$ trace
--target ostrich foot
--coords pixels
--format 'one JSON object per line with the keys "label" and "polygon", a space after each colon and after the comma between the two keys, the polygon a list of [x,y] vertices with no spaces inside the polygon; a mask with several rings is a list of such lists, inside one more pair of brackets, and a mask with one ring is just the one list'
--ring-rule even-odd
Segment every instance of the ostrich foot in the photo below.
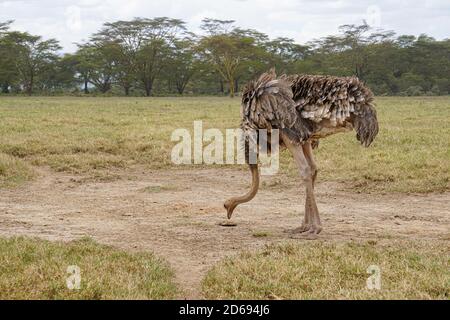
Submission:
{"label": "ostrich foot", "polygon": [[321,225],[315,224],[303,224],[301,227],[290,230],[287,230],[288,233],[295,234],[305,234],[318,235],[322,230],[322,229]]}

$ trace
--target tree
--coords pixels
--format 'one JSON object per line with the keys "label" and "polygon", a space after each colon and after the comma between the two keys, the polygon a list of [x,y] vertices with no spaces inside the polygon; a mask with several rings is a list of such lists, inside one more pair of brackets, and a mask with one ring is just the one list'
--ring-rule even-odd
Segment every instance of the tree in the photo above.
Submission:
{"label": "tree", "polygon": [[88,83],[90,83],[96,87],[101,93],[106,93],[111,89],[114,75],[114,63],[113,50],[111,47],[113,44],[101,41],[96,41],[80,45],[76,55],[78,62],[76,68],[83,80],[85,93],[88,91]]}
{"label": "tree", "polygon": [[90,74],[94,67],[90,62],[89,56],[86,48],[84,48],[80,45],[76,53],[72,55],[71,59],[74,61],[75,79],[79,81],[76,82],[83,84],[83,90],[85,94],[88,94],[89,92]]}
{"label": "tree", "polygon": [[174,85],[178,94],[183,94],[187,85],[194,75],[195,73],[199,71],[200,65],[198,57],[196,53],[196,40],[192,37],[188,37],[184,39],[174,41],[173,45],[168,57],[165,69],[166,78],[169,83],[169,86]]}
{"label": "tree", "polygon": [[10,29],[10,25],[15,21],[12,20],[7,20],[9,21],[1,22],[0,23],[0,37],[4,36],[8,31]]}
{"label": "tree", "polygon": [[276,67],[276,69],[283,73],[294,73],[295,65],[297,62],[303,60],[307,58],[310,51],[309,46],[305,46],[297,44],[294,40],[289,38],[280,37],[273,40],[269,41],[265,44],[267,51],[271,56],[271,64]]}
{"label": "tree", "polygon": [[146,39],[145,28],[146,22],[138,18],[131,21],[118,21],[111,23],[105,23],[101,31],[93,35],[93,41],[97,41],[113,43],[116,45],[109,48],[113,49],[111,56],[114,60],[115,69],[114,72],[116,82],[123,88],[125,95],[129,95],[130,91],[137,79],[138,67],[137,57],[139,52],[142,48]]}
{"label": "tree", "polygon": [[10,32],[5,36],[6,40],[14,51],[15,55],[14,61],[16,70],[20,83],[23,87],[26,93],[30,95],[33,93],[33,89],[36,82],[45,70],[48,69],[50,64],[55,63],[58,59],[57,51],[61,49],[57,40],[54,39],[44,40],[39,36],[34,36],[27,33],[14,31],[16,32]]}
{"label": "tree", "polygon": [[230,97],[234,97],[236,89],[236,79],[244,64],[252,60],[252,57],[256,56],[259,38],[262,34],[258,33],[257,35],[251,30],[243,30],[238,28],[234,28],[230,31],[228,31],[234,21],[228,20],[221,20],[205,19],[201,28],[205,30],[209,33],[202,37],[200,41],[199,48],[203,59],[211,65],[220,75],[225,82],[229,84]]}
{"label": "tree", "polygon": [[15,56],[13,49],[14,43],[6,36],[12,21],[8,21],[4,22],[0,22],[0,89],[2,93],[9,93],[9,89],[16,77],[15,66],[14,60]]}
{"label": "tree", "polygon": [[45,87],[60,90],[69,90],[75,88],[80,84],[76,76],[77,72],[77,61],[73,54],[65,54],[55,63],[51,65],[52,67],[47,75],[44,74],[44,80],[46,79],[48,80],[43,82]]}
{"label": "tree", "polygon": [[11,30],[12,21],[0,22],[0,92],[5,93],[23,91],[27,93],[76,90],[83,84],[85,94],[93,88],[104,93],[120,87],[124,95],[129,95],[133,89],[149,96],[154,92],[183,94],[186,89],[199,94],[225,94],[227,90],[233,97],[242,84],[275,66],[279,73],[296,73],[327,74],[339,76],[357,76],[367,83],[376,94],[448,94],[450,90],[450,39],[437,40],[424,33],[418,36],[406,35],[396,36],[393,32],[373,29],[366,24],[341,26],[338,33],[302,45],[289,38],[282,37],[271,39],[265,34],[255,30],[236,27],[233,20],[204,19],[201,26],[204,32],[201,37],[187,32],[184,21],[162,17],[153,19],[137,18],[127,21],[108,22],[85,43],[80,45],[75,54],[58,55],[59,45],[54,39],[44,41],[41,37]]}
{"label": "tree", "polygon": [[160,75],[163,66],[167,64],[167,59],[174,44],[180,34],[186,30],[184,21],[177,19],[172,19],[165,17],[160,18],[148,19],[139,19],[143,29],[142,31],[145,36],[142,46],[138,52],[136,57],[137,73],[137,77],[140,81],[147,96],[151,95],[155,79]]}

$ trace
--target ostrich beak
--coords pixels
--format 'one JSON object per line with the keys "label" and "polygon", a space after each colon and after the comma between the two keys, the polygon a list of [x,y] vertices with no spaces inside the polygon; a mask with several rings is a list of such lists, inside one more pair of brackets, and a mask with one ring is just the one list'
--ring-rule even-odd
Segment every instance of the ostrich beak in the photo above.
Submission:
{"label": "ostrich beak", "polygon": [[227,211],[227,215],[228,219],[231,219],[235,206],[233,206],[227,203],[225,203],[224,206]]}

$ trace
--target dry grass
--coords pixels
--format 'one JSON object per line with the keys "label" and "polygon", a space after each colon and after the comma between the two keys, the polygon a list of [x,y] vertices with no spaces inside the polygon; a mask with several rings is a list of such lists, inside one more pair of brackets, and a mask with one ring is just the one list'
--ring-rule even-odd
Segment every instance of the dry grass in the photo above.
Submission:
{"label": "dry grass", "polygon": [[265,231],[254,231],[252,234],[253,237],[258,238],[265,238],[270,236],[271,234],[269,232]]}
{"label": "dry grass", "polygon": [[[55,243],[41,240],[24,238],[12,238],[8,239],[0,238],[0,299],[171,299],[175,297],[176,289],[173,283],[173,274],[166,264],[151,254],[141,253],[129,253],[98,244],[88,239],[84,239],[68,243]],[[80,269],[81,283],[80,290],[69,290],[65,281],[70,275],[67,271],[67,266],[77,265]]]}
{"label": "dry grass", "polygon": [[159,193],[167,191],[179,191],[181,190],[180,186],[176,185],[169,184],[165,185],[157,185],[145,187],[142,191],[144,192],[151,193]]}
{"label": "dry grass", "polygon": [[[212,299],[272,299],[276,297],[280,299],[450,299],[450,265],[448,244],[425,244],[392,242],[388,245],[381,246],[372,241],[365,243],[328,243],[320,242],[271,246],[257,253],[244,253],[235,258],[229,258],[216,266],[210,271],[203,282],[203,292],[206,297]],[[367,290],[368,268],[373,265],[379,266],[381,273],[381,290]]]}
{"label": "dry grass", "polygon": [[354,134],[337,135],[324,140],[318,152],[317,156],[321,170],[319,180],[325,180],[329,179],[352,183],[352,188],[360,191],[397,192],[429,192],[450,190],[450,97],[408,98],[396,97],[394,98],[376,98],[377,104],[378,116],[380,123],[380,132],[373,145],[368,149],[361,148],[355,141]]}
{"label": "dry grass", "polygon": [[[170,155],[173,144],[170,140],[171,132],[177,128],[186,128],[193,131],[193,120],[203,120],[205,128],[236,128],[239,123],[239,99],[205,97],[201,98],[91,98],[57,97],[48,98],[2,97],[0,101],[0,152],[11,158],[6,162],[0,158],[0,184],[5,186],[5,181],[21,181],[32,177],[26,163],[39,166],[47,165],[55,170],[86,174],[98,179],[116,178],[116,170],[138,164],[154,169],[172,167]],[[377,99],[381,131],[372,148],[366,149],[360,147],[353,134],[337,135],[322,141],[317,156],[320,169],[319,181],[345,181],[349,187],[364,192],[427,192],[450,190],[450,97],[425,97],[415,98],[397,97]],[[282,156],[282,168],[294,176],[296,171],[290,156],[285,152]]]}
{"label": "dry grass", "polygon": [[[226,98],[92,98],[56,97],[50,98],[0,97],[0,187],[16,186],[34,177],[33,166],[48,166],[54,170],[84,175],[80,181],[120,179],[120,169],[140,165],[152,170],[174,167],[170,160],[172,130],[187,127],[192,133],[194,120],[203,120],[205,128],[236,128],[239,124],[239,100]],[[309,243],[293,245],[272,246],[258,253],[246,253],[234,259],[228,259],[211,270],[203,283],[204,295],[209,298],[240,298],[253,299],[274,297],[296,299],[336,298],[341,299],[449,299],[449,244],[435,242],[425,245],[393,242],[387,247],[374,243],[348,244]],[[363,149],[356,140],[354,133],[334,136],[322,141],[317,156],[320,171],[318,180],[345,182],[347,187],[362,192],[433,192],[450,190],[450,97],[399,98],[377,98],[380,127],[380,134],[371,148]],[[149,254],[130,254],[84,240],[67,244],[17,238],[6,240],[0,238],[0,298],[7,299],[158,299],[173,298],[176,290],[172,282],[172,274],[167,265]],[[380,266],[382,273],[382,291],[369,291],[365,289],[367,267],[373,264]],[[67,266],[76,264],[82,269],[82,290],[68,291],[65,283]],[[294,179],[297,171],[289,154],[284,152],[281,159],[282,169]],[[177,191],[176,185],[169,184],[146,187],[141,192],[156,193],[169,190]],[[273,177],[269,182],[263,181],[263,187],[276,191],[287,182]],[[260,230],[253,233],[254,238],[272,237],[270,233]],[[193,166],[191,170],[198,170],[203,166]]]}
{"label": "dry grass", "polygon": [[15,186],[34,177],[33,169],[25,162],[18,158],[6,154],[0,153],[0,187],[3,186],[10,187]]}

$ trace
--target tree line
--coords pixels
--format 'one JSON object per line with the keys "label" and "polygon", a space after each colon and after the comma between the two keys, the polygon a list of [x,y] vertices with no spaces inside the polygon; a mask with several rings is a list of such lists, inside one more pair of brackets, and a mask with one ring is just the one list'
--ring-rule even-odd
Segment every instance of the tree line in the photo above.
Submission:
{"label": "tree line", "polygon": [[144,18],[106,23],[85,42],[77,44],[77,52],[60,55],[61,47],[58,41],[23,32],[11,30],[12,21],[0,22],[0,92],[4,94],[99,94],[130,95],[217,94],[234,96],[245,82],[273,66],[281,73],[327,74],[341,76],[355,75],[367,83],[377,95],[446,95],[450,93],[450,39],[439,41],[429,36],[397,35],[393,31],[375,30],[364,22],[360,25],[344,25],[339,28],[339,33],[315,40],[302,45],[289,38],[283,37],[272,39],[257,30],[240,28],[231,20],[203,19],[201,36],[188,31],[185,21],[164,17],[150,19]]}

